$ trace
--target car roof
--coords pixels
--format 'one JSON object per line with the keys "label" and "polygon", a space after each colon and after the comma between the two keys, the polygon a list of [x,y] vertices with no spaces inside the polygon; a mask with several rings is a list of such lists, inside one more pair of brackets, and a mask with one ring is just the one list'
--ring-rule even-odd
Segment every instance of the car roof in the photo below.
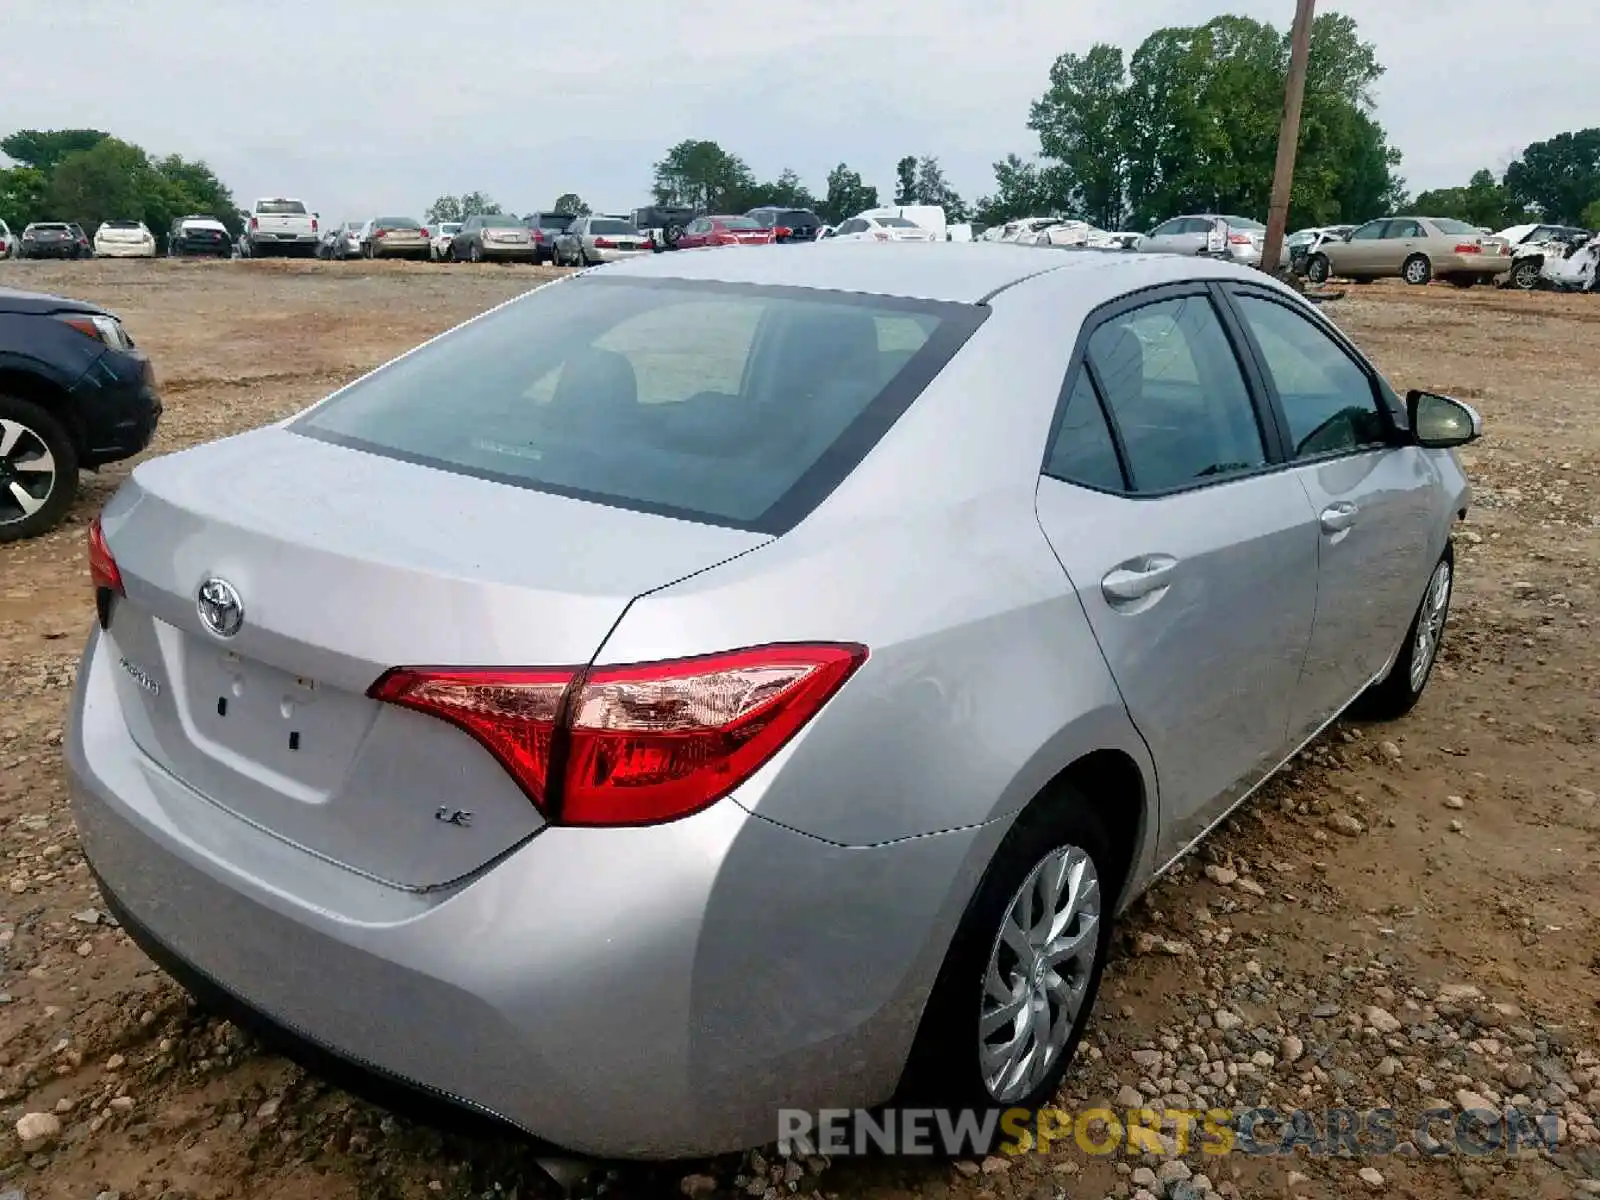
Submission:
{"label": "car roof", "polygon": [[626,260],[596,268],[608,278],[632,277],[796,287],[972,304],[1023,280],[1048,272],[1080,272],[1088,289],[1103,290],[1107,298],[1135,289],[1183,279],[1231,277],[1269,283],[1261,271],[1192,256],[1056,249],[978,242],[892,243],[824,243],[801,248],[779,245],[678,251]]}

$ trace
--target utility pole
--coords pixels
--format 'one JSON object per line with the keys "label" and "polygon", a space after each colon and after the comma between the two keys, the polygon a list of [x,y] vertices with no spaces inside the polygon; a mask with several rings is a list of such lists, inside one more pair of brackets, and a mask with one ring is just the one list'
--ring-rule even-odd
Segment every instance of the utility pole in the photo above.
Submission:
{"label": "utility pole", "polygon": [[1277,274],[1286,230],[1297,148],[1314,13],[1315,0],[1298,0],[1291,38],[1291,50],[1282,120],[1261,267],[1270,274]]}

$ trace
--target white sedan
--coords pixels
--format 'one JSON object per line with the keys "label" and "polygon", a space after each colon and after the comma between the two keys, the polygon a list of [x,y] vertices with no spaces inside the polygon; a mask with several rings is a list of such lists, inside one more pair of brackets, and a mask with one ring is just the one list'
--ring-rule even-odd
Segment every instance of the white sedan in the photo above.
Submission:
{"label": "white sedan", "polygon": [[859,216],[846,221],[824,236],[826,240],[837,241],[919,242],[933,242],[938,240],[934,233],[905,218],[891,215],[876,216]]}
{"label": "white sedan", "polygon": [[128,220],[109,220],[100,224],[95,233],[93,241],[94,254],[98,257],[155,257],[156,245],[153,234],[143,222]]}

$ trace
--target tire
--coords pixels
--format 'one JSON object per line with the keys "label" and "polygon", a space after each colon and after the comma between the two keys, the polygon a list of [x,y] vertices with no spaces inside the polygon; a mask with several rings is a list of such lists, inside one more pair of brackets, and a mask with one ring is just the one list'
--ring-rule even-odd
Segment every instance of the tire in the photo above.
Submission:
{"label": "tire", "polygon": [[[1007,834],[969,904],[942,965],[914,1041],[897,1102],[984,1110],[1014,1108],[1034,1110],[1051,1100],[1071,1062],[1093,1006],[1110,946],[1113,908],[1124,866],[1113,861],[1110,836],[1086,796],[1069,786],[1059,786],[1027,809]],[[1071,970],[1065,979],[1051,971],[1069,1000],[1064,1004],[1036,972],[1044,968],[1027,968],[1004,934],[1028,889],[1047,884],[1051,865],[1067,854],[1073,871],[1083,871],[1076,912],[1055,940],[1066,941],[1075,929],[1082,937],[1082,952],[1057,964]],[[994,1066],[1008,1056],[996,1053],[996,1039],[1005,1039],[1008,1025],[1001,1012],[1019,1003],[1011,1029],[1021,1053],[1010,1077]],[[1050,1055],[1034,1065],[1035,1026],[1029,1015],[1041,1005],[1048,1019]],[[986,1021],[995,1027],[986,1037],[980,1031]]]}
{"label": "tire", "polygon": [[1542,261],[1538,259],[1524,259],[1513,266],[1510,276],[1511,285],[1520,290],[1531,291],[1537,288],[1542,269]]}
{"label": "tire", "polygon": [[674,223],[670,223],[663,229],[663,239],[667,249],[676,249],[680,240],[684,233],[684,226]]}
{"label": "tire", "polygon": [[1315,254],[1308,261],[1306,267],[1306,277],[1311,283],[1319,285],[1326,283],[1331,276],[1331,265],[1327,257],[1321,254]]}
{"label": "tire", "polygon": [[1432,268],[1430,260],[1425,255],[1417,254],[1406,259],[1402,266],[1402,276],[1407,284],[1415,286],[1424,286],[1432,280]]}
{"label": "tire", "polygon": [[470,247],[469,252],[469,262],[476,264],[480,264],[483,260],[481,245],[475,241]]}
{"label": "tire", "polygon": [[[1436,565],[1406,635],[1404,646],[1388,674],[1359,697],[1351,709],[1351,715],[1363,719],[1382,721],[1394,720],[1407,714],[1416,706],[1430,678],[1446,628],[1453,589],[1454,544],[1448,546]],[[1420,636],[1426,629],[1427,637]]]}
{"label": "tire", "polygon": [[[37,536],[55,527],[63,519],[78,491],[78,453],[62,424],[46,410],[28,400],[0,393],[0,445],[10,445],[9,455],[0,459],[0,544]],[[28,512],[15,498],[12,485],[20,483],[31,496],[30,504],[43,501]],[[48,458],[48,472],[40,469]]]}
{"label": "tire", "polygon": [[577,266],[581,269],[586,268],[592,265],[585,246],[580,243],[579,249]]}

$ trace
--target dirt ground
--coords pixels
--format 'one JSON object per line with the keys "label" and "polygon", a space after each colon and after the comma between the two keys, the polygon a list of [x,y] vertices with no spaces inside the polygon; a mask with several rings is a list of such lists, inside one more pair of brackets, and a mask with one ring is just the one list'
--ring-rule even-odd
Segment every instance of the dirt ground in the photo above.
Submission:
{"label": "dirt ground", "polygon": [[[1067,1136],[1044,1152],[978,1162],[777,1160],[771,1153],[663,1168],[599,1167],[580,1187],[585,1194],[1011,1198],[1248,1196],[1562,1197],[1600,1194],[1600,937],[1595,934],[1600,855],[1597,565],[1600,561],[1600,298],[1394,285],[1355,288],[1328,310],[1400,387],[1428,386],[1479,405],[1489,434],[1464,456],[1477,496],[1459,541],[1458,590],[1441,661],[1421,707],[1392,727],[1337,726],[1239,813],[1202,853],[1156,888],[1127,923],[1063,1104],[1304,1108],[1395,1109],[1398,1152],[1380,1156],[1187,1153],[1092,1155]],[[0,1123],[0,1200],[259,1197],[277,1200],[530,1196],[550,1187],[526,1149],[509,1140],[468,1140],[418,1127],[347,1098],[199,1012],[102,915],[66,806],[59,754],[63,711],[91,613],[83,527],[131,467],[88,478],[68,524],[50,536],[0,549]],[[532,284],[544,271],[396,264],[93,262],[77,264],[0,263],[0,285],[63,292],[112,307],[154,359],[167,407],[154,452],[167,452],[286,416],[365,369]],[[1428,1154],[1414,1118],[1426,1108],[1479,1106],[1555,1113],[1561,1142],[1555,1151]],[[27,1112],[58,1115],[60,1134],[25,1149],[13,1129]]]}

